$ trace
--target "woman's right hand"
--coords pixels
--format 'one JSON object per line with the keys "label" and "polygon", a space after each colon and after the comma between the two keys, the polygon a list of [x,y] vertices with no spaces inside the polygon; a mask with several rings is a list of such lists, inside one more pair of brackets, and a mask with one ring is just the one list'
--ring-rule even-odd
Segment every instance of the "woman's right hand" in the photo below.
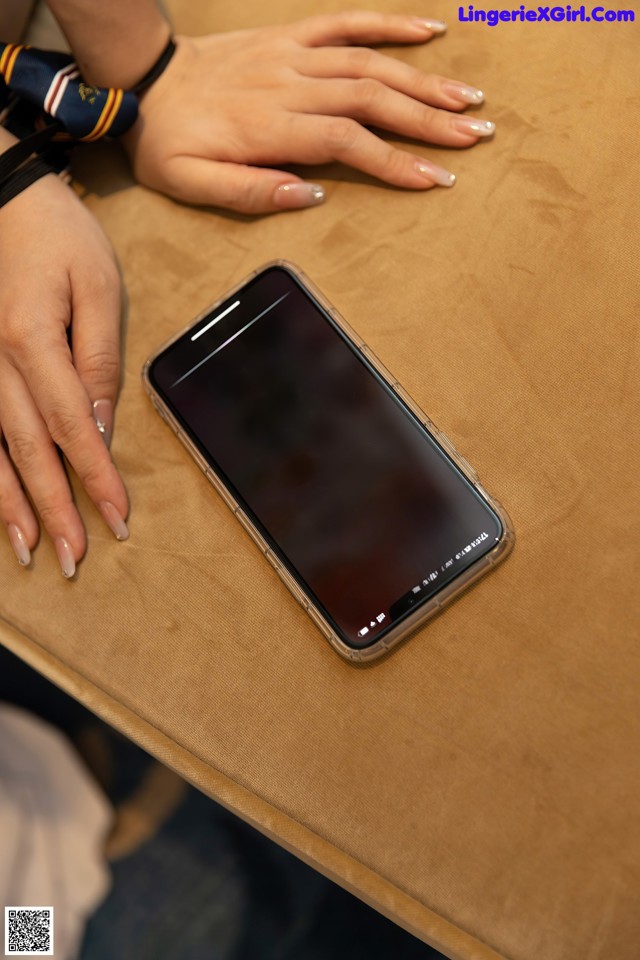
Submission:
{"label": "woman's right hand", "polygon": [[[198,37],[176,37],[177,48],[164,73],[141,95],[139,119],[123,138],[139,181],[185,202],[218,206],[254,215],[321,203],[325,193],[318,184],[308,183],[281,167],[293,164],[324,164],[336,160],[395,186],[416,190],[453,185],[456,176],[424,157],[390,143],[378,134],[380,129],[407,138],[450,148],[467,148],[494,134],[495,123],[461,115],[465,107],[482,103],[483,93],[463,81],[423,72],[369,45],[424,43],[443,30],[445,24],[413,17],[366,11],[347,11],[313,17],[292,24]],[[106,73],[100,80],[113,82]]]}
{"label": "woman's right hand", "polygon": [[0,515],[20,563],[27,564],[39,537],[39,519],[54,543],[63,574],[70,578],[86,549],[86,533],[74,500],[60,453],[64,455],[117,539],[127,538],[128,495],[108,450],[119,377],[119,339],[121,308],[121,283],[112,248],[94,217],[59,178],[50,173],[0,208]]}

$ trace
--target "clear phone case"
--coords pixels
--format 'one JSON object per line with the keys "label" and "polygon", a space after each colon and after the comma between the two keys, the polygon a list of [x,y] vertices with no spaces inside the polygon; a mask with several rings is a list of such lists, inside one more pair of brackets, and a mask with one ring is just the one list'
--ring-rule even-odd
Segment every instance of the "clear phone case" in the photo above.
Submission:
{"label": "clear phone case", "polygon": [[[360,663],[371,661],[382,656],[401,642],[505,558],[513,547],[514,533],[510,518],[502,506],[486,492],[474,470],[458,452],[448,437],[437,428],[381,362],[370,348],[343,318],[335,308],[298,267],[286,260],[273,260],[263,265],[226,292],[158,349],[145,363],[142,372],[143,385],[155,408],[187,449],[207,478],[259,548],[287,588],[336,651],[350,661]],[[284,268],[292,273],[309,293],[330,316],[357,349],[423,426],[483,499],[496,513],[502,525],[504,535],[491,551],[485,554],[433,597],[409,615],[391,631],[369,646],[361,649],[350,646],[336,632],[263,537],[176,419],[152,384],[148,373],[154,360],[184,334],[264,271],[274,267]]]}

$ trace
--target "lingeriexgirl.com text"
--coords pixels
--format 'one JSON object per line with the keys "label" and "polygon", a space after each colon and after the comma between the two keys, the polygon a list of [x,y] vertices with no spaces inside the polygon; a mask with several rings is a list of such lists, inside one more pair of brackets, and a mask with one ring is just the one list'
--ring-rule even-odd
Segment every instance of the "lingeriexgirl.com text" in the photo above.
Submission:
{"label": "lingeriexgirl.com text", "polygon": [[482,23],[492,27],[505,23],[523,22],[538,23],[570,22],[593,23],[635,23],[635,11],[612,9],[601,6],[588,7],[584,5],[575,7],[569,4],[561,6],[544,6],[528,7],[523,4],[516,8],[502,10],[477,8],[471,4],[465,7],[458,7],[458,21],[468,23]]}

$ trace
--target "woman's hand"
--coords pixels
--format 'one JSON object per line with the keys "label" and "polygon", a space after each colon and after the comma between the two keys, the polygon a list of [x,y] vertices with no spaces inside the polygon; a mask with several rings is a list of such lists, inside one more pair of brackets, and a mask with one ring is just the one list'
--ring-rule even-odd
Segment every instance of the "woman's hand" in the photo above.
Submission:
{"label": "woman's hand", "polygon": [[339,161],[396,186],[414,189],[453,185],[456,177],[429,161],[388,144],[368,128],[381,128],[404,137],[451,147],[466,147],[493,133],[494,124],[458,115],[467,105],[482,102],[483,94],[463,82],[426,74],[363,44],[425,42],[445,26],[412,17],[363,12],[352,12],[310,18],[291,25],[194,38],[177,37],[177,50],[165,71],[141,99],[140,118],[124,139],[139,181],[186,202],[215,205],[247,213],[260,213],[314,204],[324,199],[322,188],[282,170],[268,168],[290,163],[315,164]]}
{"label": "woman's hand", "polygon": [[63,575],[71,577],[86,548],[86,533],[78,513],[60,455],[62,451],[116,537],[126,539],[127,492],[107,450],[118,383],[121,284],[113,253],[97,222],[67,186],[54,175],[47,175],[0,208],[0,481],[0,514],[20,563],[27,564],[39,533],[37,514],[54,542]]}

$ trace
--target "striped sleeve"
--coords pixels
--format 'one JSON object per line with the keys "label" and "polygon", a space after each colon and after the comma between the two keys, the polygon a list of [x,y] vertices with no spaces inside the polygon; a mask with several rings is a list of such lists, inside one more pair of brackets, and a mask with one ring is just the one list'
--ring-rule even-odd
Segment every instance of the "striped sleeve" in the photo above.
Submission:
{"label": "striped sleeve", "polygon": [[108,135],[119,136],[132,126],[137,116],[138,109],[137,98],[133,93],[119,89],[97,87],[85,83],[76,64],[68,55],[17,44],[0,43],[0,74],[8,88],[43,109],[46,114],[62,123],[68,135],[77,140],[92,141]]}

